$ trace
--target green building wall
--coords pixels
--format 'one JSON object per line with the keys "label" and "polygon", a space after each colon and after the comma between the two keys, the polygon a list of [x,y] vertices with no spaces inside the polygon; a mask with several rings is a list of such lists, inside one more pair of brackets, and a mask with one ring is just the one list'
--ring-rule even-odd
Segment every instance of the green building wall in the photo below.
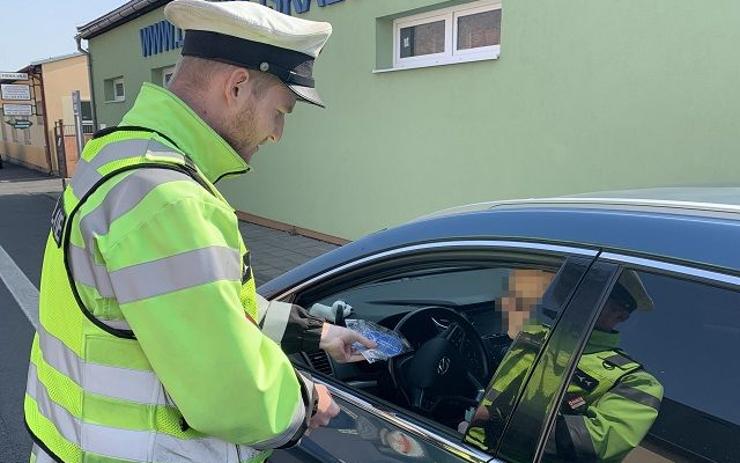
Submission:
{"label": "green building wall", "polygon": [[[740,41],[740,1],[716,0],[710,4],[686,0],[621,1],[591,0],[503,0],[501,57],[497,60],[388,72],[372,72],[391,62],[392,18],[422,9],[459,3],[424,0],[347,0],[321,9],[312,0],[310,12],[299,17],[332,22],[335,32],[317,63],[316,78],[328,110],[300,104],[288,119],[285,135],[278,145],[263,147],[253,160],[254,171],[242,178],[225,180],[219,185],[235,207],[252,214],[349,239],[442,208],[485,200],[556,195],[602,190],[671,185],[737,184],[740,170],[740,64],[737,46]],[[163,18],[160,9],[90,40],[98,122],[115,125],[130,105],[141,82],[152,80],[152,70],[175,63],[178,51],[142,58],[138,30]],[[125,103],[104,103],[102,79],[125,76],[127,97]]]}

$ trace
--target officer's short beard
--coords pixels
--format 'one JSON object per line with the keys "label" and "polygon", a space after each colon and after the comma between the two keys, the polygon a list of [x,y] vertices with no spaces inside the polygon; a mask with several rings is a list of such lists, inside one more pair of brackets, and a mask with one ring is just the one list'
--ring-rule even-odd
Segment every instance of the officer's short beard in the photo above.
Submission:
{"label": "officer's short beard", "polygon": [[250,105],[235,116],[223,122],[222,129],[216,131],[232,148],[244,158],[253,151],[260,141],[256,139],[256,123],[254,106]]}

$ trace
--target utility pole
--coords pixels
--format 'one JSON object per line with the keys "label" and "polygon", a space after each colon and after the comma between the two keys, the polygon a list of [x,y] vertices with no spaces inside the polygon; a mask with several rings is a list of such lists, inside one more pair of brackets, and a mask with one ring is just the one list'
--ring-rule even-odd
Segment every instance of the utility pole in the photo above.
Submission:
{"label": "utility pole", "polygon": [[81,99],[79,89],[72,92],[73,107],[75,130],[76,139],[77,147],[77,158],[80,158],[83,147],[84,140],[83,137],[82,116],[81,111]]}

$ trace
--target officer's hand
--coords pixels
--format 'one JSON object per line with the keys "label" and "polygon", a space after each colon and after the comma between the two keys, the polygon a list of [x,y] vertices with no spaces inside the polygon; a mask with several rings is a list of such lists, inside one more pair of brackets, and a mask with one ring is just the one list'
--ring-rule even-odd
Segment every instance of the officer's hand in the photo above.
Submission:
{"label": "officer's hand", "polygon": [[347,328],[324,322],[319,347],[330,355],[336,361],[340,363],[354,362],[365,359],[360,353],[353,353],[352,345],[357,342],[368,348],[375,348],[377,344],[356,332]]}
{"label": "officer's hand", "polygon": [[316,411],[309,421],[309,429],[315,429],[319,427],[328,425],[331,419],[338,415],[340,411],[339,407],[333,400],[331,395],[325,386],[316,383],[315,388],[315,393],[318,398],[317,408]]}

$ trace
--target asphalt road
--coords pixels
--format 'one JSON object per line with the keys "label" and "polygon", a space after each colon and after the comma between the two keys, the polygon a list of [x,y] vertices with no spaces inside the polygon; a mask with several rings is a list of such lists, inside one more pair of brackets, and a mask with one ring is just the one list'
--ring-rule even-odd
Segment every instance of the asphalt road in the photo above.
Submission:
{"label": "asphalt road", "polygon": [[[61,183],[60,179],[53,179],[7,164],[0,171],[0,246],[33,284],[38,288],[44,246],[49,228],[49,220]],[[23,398],[28,366],[30,347],[34,331],[33,327],[4,282],[0,279],[0,463],[28,462],[31,443],[23,422]]]}

